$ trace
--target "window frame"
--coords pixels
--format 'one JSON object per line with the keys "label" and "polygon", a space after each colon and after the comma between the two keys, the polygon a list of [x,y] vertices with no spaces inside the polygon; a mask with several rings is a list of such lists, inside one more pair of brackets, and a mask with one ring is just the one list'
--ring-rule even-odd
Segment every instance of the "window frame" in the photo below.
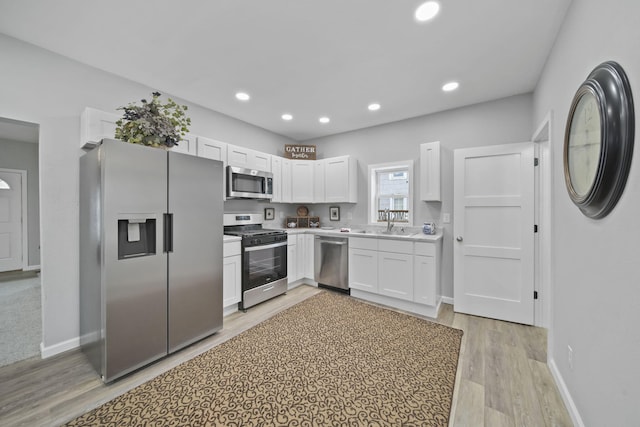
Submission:
{"label": "window frame", "polygon": [[407,222],[397,223],[413,227],[414,215],[414,160],[404,160],[392,162],[368,165],[368,225],[382,225],[377,220],[377,199],[378,193],[377,174],[381,172],[392,172],[399,169],[407,169],[408,188],[407,201],[407,207],[408,213],[407,218]]}

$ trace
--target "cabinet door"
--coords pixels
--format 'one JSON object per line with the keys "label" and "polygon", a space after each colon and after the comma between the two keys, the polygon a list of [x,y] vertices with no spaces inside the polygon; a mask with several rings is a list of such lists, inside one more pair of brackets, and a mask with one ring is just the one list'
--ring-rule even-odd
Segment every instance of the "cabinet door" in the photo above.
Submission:
{"label": "cabinet door", "polygon": [[414,258],[414,302],[434,306],[436,303],[436,266],[435,257],[431,256],[420,256],[416,255]]}
{"label": "cabinet door", "polygon": [[313,280],[314,278],[314,235],[310,234],[305,234],[303,239],[304,245],[304,253],[302,265],[303,265],[303,272],[301,276],[308,279]]}
{"label": "cabinet door", "polygon": [[197,136],[197,156],[221,161],[226,164],[227,158],[227,145],[226,143],[203,137]]}
{"label": "cabinet door", "polygon": [[282,158],[278,156],[271,156],[271,169],[273,176],[273,193],[272,197],[271,202],[276,203],[282,202]]}
{"label": "cabinet door", "polygon": [[251,155],[250,153],[252,150],[242,147],[230,144],[228,144],[227,151],[227,163],[232,166],[250,169],[254,169],[251,166]]}
{"label": "cabinet door", "polygon": [[314,165],[312,161],[291,161],[291,182],[292,202],[297,203],[309,203],[313,202],[314,178]]}
{"label": "cabinet door", "polygon": [[223,307],[227,307],[241,301],[241,256],[239,255],[232,256],[223,258]]}
{"label": "cabinet door", "polygon": [[329,203],[350,202],[357,202],[357,162],[349,156],[342,156],[340,157],[325,159],[325,201]]}
{"label": "cabinet door", "polygon": [[122,115],[102,111],[92,108],[86,107],[81,115],[81,148],[86,144],[89,146],[93,146],[98,143],[103,139],[115,139],[116,121],[122,118]]}
{"label": "cabinet door", "polygon": [[192,155],[197,155],[197,150],[196,146],[197,142],[197,136],[192,134],[188,134],[180,141],[179,141],[178,145],[171,148],[171,151],[181,153]]}
{"label": "cabinet door", "polygon": [[440,142],[433,142],[431,143],[424,143],[420,145],[420,198],[424,201],[441,201],[440,190],[441,186],[440,181]]}
{"label": "cabinet door", "polygon": [[287,269],[288,283],[295,282],[298,278],[298,272],[297,249],[297,245],[289,245],[287,248]]}
{"label": "cabinet door", "polygon": [[378,293],[378,253],[375,251],[351,248],[349,250],[349,287],[352,288],[374,293]]}
{"label": "cabinet door", "polygon": [[268,172],[271,172],[271,155],[266,153],[261,152],[252,150],[250,160],[251,158],[251,165],[252,165],[251,169],[255,169]]}
{"label": "cabinet door", "polygon": [[282,190],[281,198],[282,203],[291,203],[292,201],[291,180],[292,182],[291,160],[283,158],[282,161],[282,175],[281,179],[282,185],[281,192]]}
{"label": "cabinet door", "polygon": [[378,266],[379,294],[406,300],[413,300],[413,255],[397,253],[378,252]]}
{"label": "cabinet door", "polygon": [[326,201],[325,190],[325,164],[324,160],[319,160],[314,162],[314,180],[313,201],[316,203],[323,203]]}

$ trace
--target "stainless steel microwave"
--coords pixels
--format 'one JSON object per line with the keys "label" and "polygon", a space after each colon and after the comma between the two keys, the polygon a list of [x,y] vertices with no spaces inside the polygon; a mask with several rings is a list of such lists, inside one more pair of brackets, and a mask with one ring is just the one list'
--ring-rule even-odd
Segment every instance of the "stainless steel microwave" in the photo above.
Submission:
{"label": "stainless steel microwave", "polygon": [[230,166],[227,166],[227,198],[262,199],[271,199],[273,196],[273,173]]}

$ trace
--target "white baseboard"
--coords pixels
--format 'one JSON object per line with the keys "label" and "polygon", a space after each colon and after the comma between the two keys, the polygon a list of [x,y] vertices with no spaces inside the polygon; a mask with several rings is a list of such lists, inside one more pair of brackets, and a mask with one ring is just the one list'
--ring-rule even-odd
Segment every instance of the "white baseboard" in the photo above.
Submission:
{"label": "white baseboard", "polygon": [[452,297],[448,297],[442,296],[441,298],[441,302],[446,304],[453,305],[454,303],[454,299]]}
{"label": "white baseboard", "polygon": [[572,398],[570,393],[558,369],[554,359],[549,359],[548,364],[549,368],[559,390],[568,412],[575,426],[580,427],[585,427],[585,425]]}
{"label": "white baseboard", "polygon": [[41,350],[41,358],[45,359],[70,350],[80,347],[80,337],[76,337],[57,344],[51,346],[45,347],[42,342],[40,346]]}

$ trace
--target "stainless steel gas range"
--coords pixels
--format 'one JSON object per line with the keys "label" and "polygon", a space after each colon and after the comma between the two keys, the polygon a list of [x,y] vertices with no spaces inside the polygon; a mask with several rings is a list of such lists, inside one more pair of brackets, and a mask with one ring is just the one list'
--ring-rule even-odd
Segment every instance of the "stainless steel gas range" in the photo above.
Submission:
{"label": "stainless steel gas range", "polygon": [[243,310],[287,292],[287,233],[283,230],[264,229],[262,225],[263,221],[263,215],[259,213],[235,213],[231,214],[224,214],[224,234],[241,237],[242,257],[242,298],[238,308]]}

